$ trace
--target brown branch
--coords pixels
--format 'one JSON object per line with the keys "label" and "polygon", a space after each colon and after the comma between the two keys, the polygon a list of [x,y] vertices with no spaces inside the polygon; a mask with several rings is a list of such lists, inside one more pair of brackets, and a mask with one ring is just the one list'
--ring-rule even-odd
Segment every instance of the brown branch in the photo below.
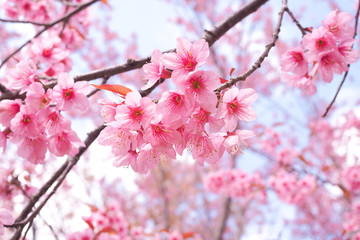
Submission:
{"label": "brown branch", "polygon": [[223,238],[223,234],[225,230],[227,220],[230,214],[231,201],[231,197],[227,197],[224,202],[223,205],[222,209],[223,209],[221,217],[221,219],[219,227],[218,232],[214,233],[216,234],[215,239],[218,240],[222,240]]}
{"label": "brown branch", "polygon": [[[204,30],[203,37],[208,43],[210,47],[221,37],[229,30],[242,20],[257,10],[261,6],[269,0],[254,0],[247,4],[241,9],[235,13],[223,22],[210,31]],[[98,78],[109,77],[114,75],[141,68],[145,64],[151,60],[151,56],[137,60],[133,60],[129,59],[127,63],[97,70],[86,74],[75,76],[74,79],[76,81],[88,81],[93,80]],[[175,51],[175,49],[163,52],[171,52]]]}
{"label": "brown branch", "polygon": [[273,36],[271,42],[265,46],[265,50],[264,51],[258,59],[253,65],[250,70],[249,70],[243,74],[235,78],[230,78],[230,80],[219,87],[214,91],[218,93],[219,93],[223,90],[229,88],[239,81],[243,81],[253,73],[259,68],[260,68],[262,63],[268,55],[270,51],[275,45],[276,42],[279,37],[279,33],[280,33],[283,16],[287,8],[287,0],[283,0],[283,4],[281,9],[278,15],[279,15],[277,25],[272,36]]}
{"label": "brown branch", "polygon": [[4,19],[0,18],[0,22],[13,23],[29,24],[40,26],[44,26],[46,27],[50,25],[51,24],[43,23],[36,22],[30,21],[16,20]]}
{"label": "brown branch", "polygon": [[34,39],[38,37],[43,33],[54,26],[61,22],[66,21],[67,21],[73,16],[100,0],[92,0],[88,2],[84,4],[83,4],[77,8],[73,11],[69,13],[57,20],[45,26],[44,27],[42,30],[35,34],[35,36],[24,43],[18,48],[5,58],[0,65],[0,68],[17,53]]}
{"label": "brown branch", "polygon": [[286,11],[293,21],[297,26],[301,32],[303,37],[304,36],[306,35],[306,31],[295,17],[291,11],[290,12],[289,8],[286,8],[285,11]]}
{"label": "brown branch", "polygon": [[[93,131],[89,133],[87,138],[84,143],[85,143],[85,147],[80,147],[78,153],[74,157],[68,158],[64,164],[60,167],[48,181],[38,192],[34,197],[32,197],[20,215],[16,220],[14,224],[6,227],[15,227],[17,228],[11,240],[17,240],[21,235],[23,228],[29,223],[38,215],[40,211],[45,205],[49,199],[53,196],[75,164],[77,163],[82,155],[95,140],[101,132],[105,127],[103,124]],[[49,189],[56,182],[57,182],[53,189],[47,196],[39,205],[29,216],[30,211],[40,199]]]}
{"label": "brown branch", "polygon": [[[348,74],[350,68],[350,64],[348,64],[348,71],[346,72],[345,73],[341,82],[337,90],[335,95],[330,103],[326,109],[325,113],[321,116],[323,117],[326,117],[329,111],[336,100],[337,97],[345,81]],[[360,4],[358,4],[358,7],[355,18],[355,24],[354,28],[353,39],[355,39],[357,35],[358,22],[360,10]]]}

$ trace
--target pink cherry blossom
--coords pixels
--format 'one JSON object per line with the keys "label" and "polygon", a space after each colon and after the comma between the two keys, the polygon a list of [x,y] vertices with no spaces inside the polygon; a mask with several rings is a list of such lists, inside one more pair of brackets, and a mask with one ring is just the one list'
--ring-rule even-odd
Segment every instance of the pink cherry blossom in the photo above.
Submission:
{"label": "pink cherry blossom", "polygon": [[197,70],[200,66],[204,64],[210,53],[208,43],[203,39],[201,39],[193,43],[193,44],[187,40],[183,38],[178,38],[176,46],[176,53],[167,53],[163,55],[163,62],[166,68],[174,70],[172,74],[172,78],[176,81],[180,81],[184,77],[190,72]]}
{"label": "pink cherry blossom", "polygon": [[35,39],[34,39],[32,44],[30,47],[30,57],[34,59],[36,59],[42,63],[52,64],[55,63],[59,62],[68,57],[69,53],[68,50],[65,50],[60,47],[61,39],[57,36],[54,34],[49,34],[49,36],[45,38],[46,37]]}
{"label": "pink cherry blossom", "polygon": [[11,123],[10,129],[14,132],[15,135],[31,137],[36,137],[41,133],[40,128],[38,125],[38,118],[33,111],[31,111],[30,107],[26,105],[22,105],[20,109],[20,112],[16,114],[16,116],[12,119],[10,123]]}
{"label": "pink cherry blossom", "polygon": [[186,95],[182,92],[178,90],[179,91],[167,91],[163,93],[156,107],[156,111],[160,114],[162,114],[162,122],[170,126],[175,127],[179,127],[183,124],[186,123],[193,107],[194,103],[194,99],[190,96]]}
{"label": "pink cherry blossom", "polygon": [[50,99],[48,95],[49,94],[46,94],[43,86],[39,82],[35,82],[30,85],[28,89],[25,101],[29,107],[35,110],[39,110],[43,109],[49,105],[50,103]]}
{"label": "pink cherry blossom", "polygon": [[22,140],[18,148],[17,152],[18,156],[19,156],[35,164],[42,164],[44,161],[47,150],[47,143],[46,139],[44,135],[41,135],[36,138],[32,138],[26,137]]}
{"label": "pink cherry blossom", "polygon": [[296,75],[286,74],[285,72],[284,77],[288,80],[288,84],[291,86],[297,87],[297,88],[305,90],[306,94],[310,95],[314,95],[315,94],[317,90],[315,85],[313,79],[312,80],[308,74],[304,75]]}
{"label": "pink cherry blossom", "polygon": [[319,54],[319,58],[315,65],[310,73],[311,76],[313,76],[318,72],[323,80],[326,82],[331,82],[333,78],[333,74],[335,73],[340,74],[348,70],[348,66],[347,65],[344,61],[342,56],[338,51],[334,50],[328,50],[330,51],[326,51]]}
{"label": "pink cherry blossom", "polygon": [[338,12],[340,11],[336,9],[328,14],[326,18],[322,23],[323,27],[325,28],[335,36],[338,40],[348,39],[352,38],[353,32],[353,27],[351,23],[352,23],[353,17],[351,14],[343,12]]}
{"label": "pink cherry blossom", "polygon": [[0,236],[4,235],[4,225],[9,225],[13,224],[15,220],[14,219],[10,213],[6,210],[4,209],[0,209]]}
{"label": "pink cherry blossom", "polygon": [[349,39],[347,40],[341,41],[339,45],[338,46],[338,50],[339,52],[343,57],[345,63],[349,64],[353,63],[357,61],[359,57],[359,52],[353,49],[353,44],[355,43],[355,39]]}
{"label": "pink cherry blossom", "polygon": [[24,93],[27,89],[33,82],[37,81],[37,67],[34,62],[30,59],[28,60],[22,60],[18,63],[16,64],[15,68],[10,69],[7,73],[7,78],[9,82],[10,86],[11,89],[16,90],[20,90],[20,93]]}
{"label": "pink cherry blossom", "polygon": [[88,82],[84,81],[74,83],[74,79],[66,73],[63,73],[58,76],[58,84],[53,88],[52,95],[53,100],[57,102],[57,108],[64,111],[69,110],[73,108],[83,111],[87,109],[89,104],[89,101],[86,95],[89,91],[89,86]]}
{"label": "pink cherry blossom", "polygon": [[146,128],[155,111],[156,106],[151,99],[146,97],[142,98],[138,92],[134,91],[129,93],[126,95],[125,104],[117,106],[116,114],[115,119],[120,123],[123,128],[127,128],[131,130],[139,130],[141,125]]}
{"label": "pink cherry blossom", "polygon": [[[131,133],[126,129],[124,129],[120,127],[116,127],[116,125],[110,125],[105,128],[100,134],[98,138],[98,141],[100,145],[111,146],[112,148],[112,153],[117,156],[122,156],[127,153],[130,149],[132,137],[131,138]],[[117,125],[121,125],[118,122]]]}
{"label": "pink cherry blossom", "polygon": [[117,106],[121,104],[122,103],[115,103],[111,101],[104,99],[100,99],[98,102],[99,105],[101,105],[101,115],[104,119],[106,123],[111,123],[109,122],[115,121],[116,110]]}
{"label": "pink cherry blossom", "polygon": [[6,127],[10,127],[10,123],[11,121],[20,110],[21,102],[20,98],[15,100],[2,100],[0,103],[0,123]]}
{"label": "pink cherry blossom", "polygon": [[167,126],[162,124],[159,119],[154,119],[146,130],[144,136],[145,141],[148,141],[153,147],[161,145],[172,144],[179,144],[182,142],[182,138],[180,134],[176,129],[172,129]]}
{"label": "pink cherry blossom", "polygon": [[204,109],[210,112],[215,112],[216,108],[217,100],[217,96],[213,90],[219,86],[220,82],[219,78],[214,72],[210,71],[206,71],[198,70],[187,75],[185,79],[179,82],[178,83],[180,88],[188,95],[195,96],[198,104]]}
{"label": "pink cherry blossom", "polygon": [[41,123],[47,130],[51,135],[56,134],[60,132],[64,129],[66,129],[70,128],[71,123],[69,122],[71,121],[60,114],[59,110],[52,108],[46,108],[38,114],[39,119],[39,123]]}
{"label": "pink cherry blossom", "polygon": [[64,156],[65,154],[71,157],[75,156],[78,152],[79,151],[78,147],[82,147],[86,146],[82,142],[78,137],[76,133],[70,129],[64,129],[63,131],[49,137],[48,141],[49,151],[57,156]]}
{"label": "pink cherry blossom", "polygon": [[328,50],[336,49],[336,39],[334,35],[326,29],[322,27],[321,27],[317,29],[316,29],[310,34],[305,35],[302,41],[302,44],[304,48],[308,50],[308,57],[309,61],[315,61],[319,58],[319,54],[325,51],[330,51]]}
{"label": "pink cherry blossom", "polygon": [[308,71],[308,63],[305,58],[303,49],[300,46],[296,48],[288,51],[282,55],[281,59],[280,64],[282,71],[288,72],[292,72],[297,75],[303,75],[307,73]]}
{"label": "pink cherry blossom", "polygon": [[235,130],[237,123],[239,119],[245,121],[252,121],[256,119],[256,114],[254,110],[250,105],[258,98],[258,94],[256,94],[255,90],[250,88],[238,90],[237,88],[232,88],[225,92],[222,101],[219,106],[217,114],[217,117],[224,118],[225,124],[225,130],[229,132]]}
{"label": "pink cherry blossom", "polygon": [[198,162],[201,166],[204,166],[205,161],[211,164],[216,164],[221,158],[224,152],[225,148],[223,146],[222,148],[223,137],[219,136],[212,136],[211,138],[204,134],[197,134],[195,135],[193,134],[188,137],[188,139],[186,147],[190,150],[191,150],[193,156]]}
{"label": "pink cherry blossom", "polygon": [[145,90],[153,86],[156,82],[162,78],[168,78],[171,76],[171,72],[165,69],[165,68],[161,60],[161,58],[162,54],[160,50],[156,49],[152,51],[151,63],[144,64],[143,68],[146,75],[145,74],[145,79],[148,79],[148,83],[140,89]]}
{"label": "pink cherry blossom", "polygon": [[255,135],[252,131],[246,130],[236,130],[234,133],[227,136],[224,142],[224,146],[229,154],[234,155],[238,153],[242,153],[243,150],[248,147],[245,141],[243,140],[248,139],[254,137]]}

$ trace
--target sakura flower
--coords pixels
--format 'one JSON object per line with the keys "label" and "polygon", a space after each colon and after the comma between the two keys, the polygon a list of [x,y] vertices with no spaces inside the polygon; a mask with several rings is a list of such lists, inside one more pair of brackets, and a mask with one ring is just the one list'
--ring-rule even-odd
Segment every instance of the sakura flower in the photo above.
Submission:
{"label": "sakura flower", "polygon": [[52,136],[48,139],[49,151],[57,156],[64,156],[65,154],[71,157],[75,156],[78,152],[78,147],[83,147],[85,146],[78,137],[75,132],[70,129],[64,129],[63,131],[56,134]]}
{"label": "sakura flower", "polygon": [[19,112],[16,115],[11,121],[10,124],[11,124],[10,128],[14,133],[15,134],[21,136],[33,137],[37,137],[39,135],[39,131],[41,133],[40,129],[38,125],[38,118],[30,108],[30,107],[26,105],[22,105]]}
{"label": "sakura flower", "polygon": [[0,236],[4,235],[4,225],[9,225],[13,224],[15,220],[14,219],[10,213],[4,209],[0,209]]}
{"label": "sakura flower", "polygon": [[342,40],[344,39],[348,39],[352,38],[353,30],[353,28],[351,24],[353,17],[351,14],[343,12],[339,12],[338,10],[334,10],[327,15],[326,19],[322,23],[323,27],[327,29],[330,32],[338,39]]}
{"label": "sakura flower", "polygon": [[60,114],[59,110],[52,108],[46,108],[38,114],[39,119],[39,123],[40,123],[48,130],[49,134],[53,135],[56,134],[60,132],[64,129],[70,128],[71,123],[69,122],[71,121]]}
{"label": "sakura flower", "polygon": [[146,85],[141,88],[141,90],[145,90],[153,86],[156,82],[162,78],[168,78],[171,76],[171,72],[165,69],[165,68],[162,62],[161,63],[161,58],[162,54],[160,50],[156,49],[152,51],[151,63],[146,63],[143,67],[145,74],[146,72],[145,79],[149,79]]}
{"label": "sakura flower", "polygon": [[38,82],[34,82],[36,83],[33,83],[29,86],[27,94],[25,101],[29,107],[35,110],[39,110],[43,109],[49,105],[50,103],[50,99],[48,95],[48,94],[45,93],[43,86]]}
{"label": "sakura flower", "polygon": [[40,135],[36,138],[33,138],[25,137],[21,142],[18,148],[17,152],[18,156],[19,156],[35,164],[40,164],[44,162],[45,157],[47,150],[47,143],[46,139],[44,135]]}
{"label": "sakura flower", "polygon": [[237,123],[239,119],[245,121],[252,121],[256,119],[256,114],[254,110],[250,105],[258,98],[258,94],[256,94],[255,90],[250,88],[238,90],[237,88],[233,88],[227,91],[226,91],[223,97],[222,103],[220,103],[217,114],[217,118],[223,118],[225,122],[225,130],[229,132],[235,130]]}
{"label": "sakura flower", "polygon": [[317,90],[313,80],[312,80],[308,74],[302,75],[298,75],[284,74],[284,77],[288,80],[288,84],[292,86],[296,87],[300,89],[304,89],[308,95],[312,95],[316,93]]}
{"label": "sakura flower", "polygon": [[333,74],[336,73],[340,74],[348,70],[348,66],[347,65],[344,61],[342,56],[338,51],[334,50],[328,50],[330,51],[321,52],[323,53],[319,54],[319,59],[314,66],[311,72],[310,73],[311,76],[313,76],[318,72],[319,72],[322,79],[326,82],[331,82],[333,78]]}
{"label": "sakura flower", "polygon": [[7,74],[7,78],[10,84],[10,88],[14,90],[20,90],[20,93],[24,93],[27,89],[33,82],[37,81],[37,67],[33,61],[31,60],[21,60],[20,62],[16,64],[15,68],[10,69]]}
{"label": "sakura flower", "polygon": [[58,109],[65,111],[74,108],[78,109],[82,111],[86,110],[89,104],[88,98],[86,96],[89,90],[89,86],[88,82],[84,81],[74,83],[74,79],[66,73],[63,73],[58,76],[58,84],[53,88],[52,97],[54,101],[57,101],[57,105]]}
{"label": "sakura flower", "polygon": [[210,53],[208,43],[203,39],[197,41],[192,44],[187,40],[183,38],[178,38],[176,46],[176,53],[167,53],[163,55],[163,62],[166,68],[174,70],[172,74],[173,81],[179,81],[187,75],[188,73],[196,70],[202,65],[206,62],[206,60]]}
{"label": "sakura flower", "polygon": [[127,94],[125,100],[125,104],[117,106],[115,119],[121,124],[121,127],[130,129],[131,130],[140,130],[141,123],[145,128],[147,126],[155,111],[156,106],[151,99],[146,97],[142,98],[138,92],[134,91]]}
{"label": "sakura flower", "polygon": [[198,70],[200,71],[193,72],[187,75],[187,77],[181,82],[179,82],[180,87],[187,95],[195,96],[198,104],[204,109],[210,112],[214,112],[216,109],[217,97],[214,91],[213,91],[220,83],[218,76],[214,73],[210,71],[206,71]]}
{"label": "sakura flower", "polygon": [[308,63],[305,58],[303,50],[300,46],[296,48],[288,51],[282,55],[281,59],[280,64],[282,71],[288,72],[292,72],[297,75],[303,75],[307,73],[308,71]]}
{"label": "sakura flower", "polygon": [[153,147],[161,145],[165,146],[165,145],[170,143],[173,144],[179,144],[182,142],[182,138],[180,134],[176,129],[172,129],[165,125],[161,123],[159,117],[158,119],[154,119],[146,130],[144,135],[144,139],[150,143]]}
{"label": "sakura flower", "polygon": [[343,56],[345,63],[349,64],[353,63],[357,61],[359,57],[359,52],[353,49],[352,47],[355,41],[355,39],[349,39],[343,41],[338,45],[338,49],[339,53]]}
{"label": "sakura flower", "polygon": [[254,137],[255,135],[252,131],[246,130],[236,130],[235,133],[231,134],[228,136],[226,138],[224,142],[224,146],[229,154],[234,155],[238,153],[242,153],[242,152],[247,146],[246,142],[243,140]]}
{"label": "sakura flower", "polygon": [[68,57],[69,53],[68,50],[61,49],[60,47],[61,39],[57,36],[54,34],[50,34],[48,37],[35,39],[32,42],[32,44],[29,49],[30,57],[39,61],[43,63],[46,63],[51,64],[59,62]]}
{"label": "sakura flower", "polygon": [[15,100],[2,100],[0,103],[0,123],[6,127],[10,127],[10,122],[20,110],[21,102],[20,98]]}
{"label": "sakura flower", "polygon": [[[120,127],[112,126],[110,125],[105,128],[100,134],[98,138],[98,141],[100,145],[111,146],[112,148],[112,153],[117,156],[122,156],[126,154],[130,149],[131,141],[131,135],[129,131]],[[116,124],[119,125],[119,123]]]}
{"label": "sakura flower", "polygon": [[165,91],[162,95],[156,107],[156,111],[160,114],[162,114],[162,122],[170,126],[179,127],[183,124],[187,122],[188,118],[193,107],[194,101],[191,96],[187,95],[180,91]]}
{"label": "sakura flower", "polygon": [[176,153],[174,149],[170,146],[163,147],[161,146],[156,147],[152,147],[150,143],[145,143],[140,146],[139,151],[140,151],[137,157],[136,164],[130,166],[134,169],[133,170],[140,173],[145,174],[150,170],[156,168],[159,163],[165,161],[169,159],[175,159],[176,157]]}
{"label": "sakura flower", "polygon": [[104,99],[100,99],[98,102],[99,105],[101,105],[101,114],[104,119],[106,123],[111,123],[109,122],[115,121],[116,109],[117,106],[121,104],[117,103],[115,103],[111,101]]}
{"label": "sakura flower", "polygon": [[319,57],[318,55],[322,52],[338,48],[336,46],[336,40],[335,36],[324,28],[322,27],[319,28],[315,30],[310,34],[305,35],[302,41],[302,46],[308,50],[309,50],[308,55],[309,62],[310,61],[315,61],[320,58]]}

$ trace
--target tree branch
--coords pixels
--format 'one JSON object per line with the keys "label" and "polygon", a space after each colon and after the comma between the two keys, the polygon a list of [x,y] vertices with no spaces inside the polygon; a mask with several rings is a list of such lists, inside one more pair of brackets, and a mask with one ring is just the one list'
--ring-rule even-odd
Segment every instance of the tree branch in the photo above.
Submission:
{"label": "tree branch", "polygon": [[230,80],[219,87],[214,91],[218,93],[227,88],[229,88],[239,81],[243,81],[259,68],[260,68],[262,63],[268,55],[270,51],[275,45],[276,42],[279,37],[279,33],[280,33],[283,16],[287,8],[287,0],[283,0],[283,4],[281,9],[278,15],[280,15],[279,16],[276,28],[275,28],[271,42],[267,44],[264,51],[258,59],[253,65],[250,70],[249,70],[243,74],[235,78],[230,78]]}
{"label": "tree branch", "polygon": [[[221,37],[229,30],[242,20],[257,10],[261,6],[269,0],[254,0],[247,4],[241,9],[235,13],[223,22],[210,31],[205,30],[202,37],[208,42],[209,46],[211,46]],[[151,56],[137,60],[133,60],[129,59],[127,63],[97,70],[91,72],[86,74],[75,76],[74,79],[76,81],[88,81],[93,80],[98,78],[109,77],[114,75],[141,68],[145,64],[151,60]],[[174,52],[175,49],[162,52],[165,53],[170,52]]]}
{"label": "tree branch", "polygon": [[[17,228],[11,240],[17,240],[21,235],[23,228],[35,218],[51,197],[61,185],[64,180],[73,167],[79,160],[82,155],[88,148],[96,139],[100,133],[105,127],[103,124],[93,131],[89,133],[85,141],[85,147],[80,147],[78,153],[74,157],[68,158],[64,164],[60,167],[48,181],[30,200],[20,215],[16,220],[14,224],[6,227],[15,227]],[[55,182],[57,182],[53,189],[47,196],[39,205],[29,216],[31,210],[44,194],[52,187]]]}
{"label": "tree branch", "polygon": [[44,26],[46,27],[50,25],[51,24],[36,22],[30,21],[16,20],[4,19],[0,18],[0,22],[13,23],[29,24],[40,26]]}
{"label": "tree branch", "polygon": [[57,20],[45,26],[44,27],[42,30],[35,34],[35,36],[24,43],[18,48],[5,58],[0,65],[0,68],[17,53],[34,39],[38,37],[43,33],[54,26],[63,21],[66,21],[76,14],[90,6],[100,0],[92,0],[88,2],[83,4],[77,8],[73,11],[69,13]]}

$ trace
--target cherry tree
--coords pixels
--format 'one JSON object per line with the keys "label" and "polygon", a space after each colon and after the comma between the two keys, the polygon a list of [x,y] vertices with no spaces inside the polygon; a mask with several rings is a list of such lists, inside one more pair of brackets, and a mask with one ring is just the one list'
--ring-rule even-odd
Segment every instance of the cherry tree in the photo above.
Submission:
{"label": "cherry tree", "polygon": [[[360,147],[359,85],[356,80],[359,55],[357,36],[360,5],[358,1],[314,1],[310,2],[253,0],[249,1],[153,1],[153,9],[147,9],[148,0],[131,13],[144,28],[138,29],[132,19],[124,20],[132,32],[128,37],[120,27],[113,28],[120,2],[108,0],[9,0],[1,2],[0,21],[1,42],[0,87],[0,147],[3,152],[0,163],[0,237],[7,239],[102,239],[269,239],[360,239]],[[151,22],[163,14],[166,18],[167,32]],[[142,31],[149,32],[150,36],[141,37]],[[142,10],[153,17],[142,16]]]}

